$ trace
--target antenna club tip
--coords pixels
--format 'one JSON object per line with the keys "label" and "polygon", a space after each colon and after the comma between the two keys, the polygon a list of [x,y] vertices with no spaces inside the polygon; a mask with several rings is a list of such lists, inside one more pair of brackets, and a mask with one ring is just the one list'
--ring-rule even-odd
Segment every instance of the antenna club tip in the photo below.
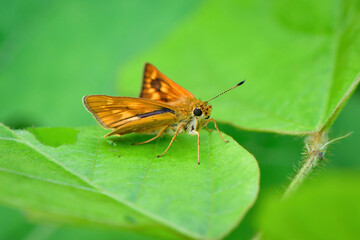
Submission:
{"label": "antenna club tip", "polygon": [[216,96],[205,102],[207,103],[220,96],[224,94],[225,93],[226,93],[231,90],[243,84],[246,80],[246,79],[242,81],[229,89],[225,91],[220,94],[219,94]]}
{"label": "antenna club tip", "polygon": [[238,86],[242,85],[246,80],[244,80],[239,83],[236,85]]}

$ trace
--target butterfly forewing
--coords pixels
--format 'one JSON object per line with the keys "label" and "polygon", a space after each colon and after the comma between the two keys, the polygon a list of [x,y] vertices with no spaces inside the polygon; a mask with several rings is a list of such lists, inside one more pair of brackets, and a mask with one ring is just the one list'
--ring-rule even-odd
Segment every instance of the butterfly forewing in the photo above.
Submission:
{"label": "butterfly forewing", "polygon": [[106,135],[107,136],[118,134],[118,135],[122,135],[127,134],[133,132],[144,133],[149,134],[147,133],[153,134],[157,133],[160,129],[166,128],[170,125],[175,122],[174,114],[170,112],[165,112],[161,113],[157,113],[153,115],[145,117],[137,116],[129,119],[123,122],[122,125],[117,128],[112,132]]}
{"label": "butterfly forewing", "polygon": [[139,132],[157,128],[171,124],[176,120],[175,111],[167,104],[150,100],[137,98],[125,97],[114,97],[103,95],[92,95],[88,96],[85,96],[83,100],[84,104],[87,109],[102,126],[106,128],[117,129],[108,135],[117,134],[125,134],[131,132]]}
{"label": "butterfly forewing", "polygon": [[172,81],[159,71],[151,64],[147,63],[144,70],[143,83],[140,98],[144,98],[167,103],[176,102],[180,101],[185,98],[190,98],[194,99],[195,97],[188,91],[179,85]]}

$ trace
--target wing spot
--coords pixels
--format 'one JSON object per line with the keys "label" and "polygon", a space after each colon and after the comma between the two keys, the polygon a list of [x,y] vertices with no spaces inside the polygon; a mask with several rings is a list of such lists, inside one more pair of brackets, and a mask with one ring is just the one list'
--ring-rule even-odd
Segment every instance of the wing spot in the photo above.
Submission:
{"label": "wing spot", "polygon": [[151,96],[151,99],[161,99],[160,96],[161,95],[157,92],[155,93]]}
{"label": "wing spot", "polygon": [[157,71],[153,71],[150,75],[152,79],[156,78],[157,73],[155,72]]}
{"label": "wing spot", "polygon": [[162,92],[166,92],[168,89],[165,87],[161,87],[160,90]]}
{"label": "wing spot", "polygon": [[157,79],[154,79],[151,83],[151,87],[155,89],[157,91],[159,91],[161,88],[161,79],[155,78]]}

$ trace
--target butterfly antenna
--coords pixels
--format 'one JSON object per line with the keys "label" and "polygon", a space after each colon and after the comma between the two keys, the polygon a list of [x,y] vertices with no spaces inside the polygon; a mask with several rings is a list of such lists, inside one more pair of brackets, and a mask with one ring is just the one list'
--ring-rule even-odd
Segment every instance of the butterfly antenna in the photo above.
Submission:
{"label": "butterfly antenna", "polygon": [[223,92],[207,101],[205,102],[209,102],[218,97],[226,93],[231,90],[236,88],[241,85],[246,81],[244,80],[242,81],[231,88]]}

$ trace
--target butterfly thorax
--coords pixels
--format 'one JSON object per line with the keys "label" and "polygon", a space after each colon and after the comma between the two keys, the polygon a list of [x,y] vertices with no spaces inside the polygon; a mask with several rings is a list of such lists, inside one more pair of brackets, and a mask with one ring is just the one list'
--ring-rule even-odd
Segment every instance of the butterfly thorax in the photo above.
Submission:
{"label": "butterfly thorax", "polygon": [[175,113],[178,121],[174,122],[169,129],[168,133],[173,133],[182,124],[182,128],[179,133],[186,132],[193,135],[193,131],[199,131],[204,125],[206,121],[210,117],[211,111],[212,106],[207,104],[207,102],[196,99],[192,99],[188,98],[190,99],[185,99],[181,102],[174,104],[174,108],[176,109]]}

